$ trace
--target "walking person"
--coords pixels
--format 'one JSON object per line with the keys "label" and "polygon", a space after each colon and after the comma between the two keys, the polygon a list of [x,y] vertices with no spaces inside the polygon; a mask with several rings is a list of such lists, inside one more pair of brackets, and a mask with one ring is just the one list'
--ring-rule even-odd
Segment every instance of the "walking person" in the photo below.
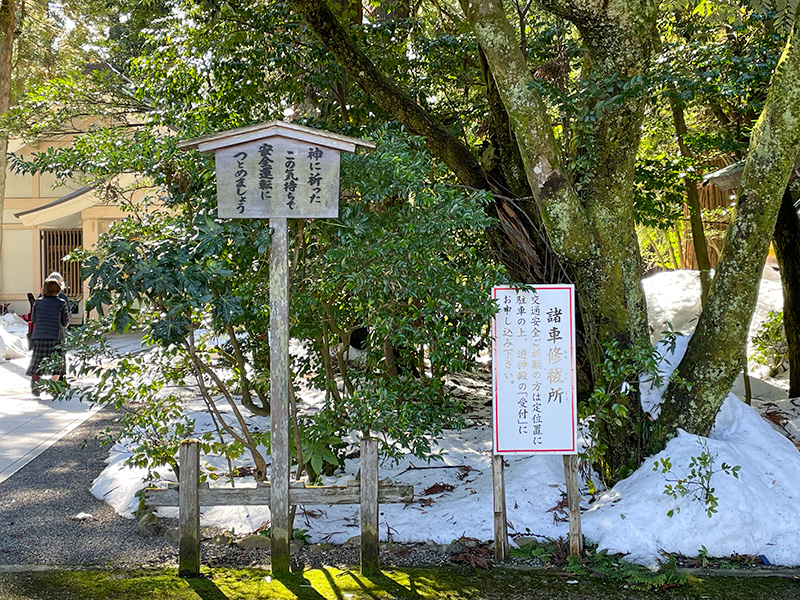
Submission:
{"label": "walking person", "polygon": [[58,297],[66,301],[68,310],[70,311],[70,316],[72,313],[72,309],[71,304],[68,297],[64,291],[66,287],[65,282],[63,275],[60,272],[54,271],[45,279],[54,279],[58,282],[60,287],[60,291]]}
{"label": "walking person", "polygon": [[67,301],[59,297],[61,286],[57,279],[48,278],[43,285],[41,295],[34,303],[31,313],[33,351],[31,361],[26,373],[31,379],[31,387],[33,395],[38,397],[40,393],[38,384],[42,374],[40,364],[46,358],[55,355],[57,359],[57,363],[52,373],[52,378],[55,382],[66,373],[65,351],[61,346],[65,338],[65,331],[70,319],[70,315]]}

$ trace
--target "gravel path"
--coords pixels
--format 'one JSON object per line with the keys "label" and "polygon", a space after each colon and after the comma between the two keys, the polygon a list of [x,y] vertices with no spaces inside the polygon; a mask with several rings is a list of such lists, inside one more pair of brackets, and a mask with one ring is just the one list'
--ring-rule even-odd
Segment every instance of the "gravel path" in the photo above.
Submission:
{"label": "gravel path", "polygon": [[[91,566],[107,568],[124,568],[177,566],[177,542],[174,535],[144,537],[140,534],[135,520],[121,517],[107,504],[95,498],[90,491],[93,481],[104,468],[109,449],[97,443],[93,438],[113,423],[114,413],[107,409],[95,415],[0,484],[0,571],[26,566]],[[451,564],[451,548],[421,543],[404,545],[384,544],[381,550],[381,564],[388,566],[429,566]],[[215,544],[212,539],[219,531],[208,531],[201,547],[203,565],[269,565],[269,550],[261,548],[248,549],[232,544]],[[351,567],[359,564],[359,546],[335,546],[320,544],[294,548],[292,558],[294,565]],[[162,522],[167,533],[175,530],[176,522]],[[80,513],[92,514],[92,519],[75,520]]]}
{"label": "gravel path", "polygon": [[[108,455],[108,448],[101,446],[92,438],[113,422],[113,413],[103,410],[49,448],[19,471],[0,484],[0,565],[56,565],[122,567],[156,565],[176,562],[177,545],[162,537],[145,538],[139,535],[135,520],[121,517],[107,504],[95,498],[90,492],[91,485],[105,466],[104,462]],[[89,520],[72,520],[78,513],[90,513],[93,518]],[[82,448],[85,439],[90,441]]]}

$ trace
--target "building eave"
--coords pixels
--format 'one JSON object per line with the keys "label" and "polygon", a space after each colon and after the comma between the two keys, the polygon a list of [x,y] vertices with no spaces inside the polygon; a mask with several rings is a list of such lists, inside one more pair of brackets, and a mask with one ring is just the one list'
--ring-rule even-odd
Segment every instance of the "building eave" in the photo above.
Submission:
{"label": "building eave", "polygon": [[77,223],[81,211],[98,204],[100,200],[91,192],[95,189],[91,187],[85,187],[35,208],[14,214],[25,226],[30,227],[54,225],[61,223],[74,216]]}

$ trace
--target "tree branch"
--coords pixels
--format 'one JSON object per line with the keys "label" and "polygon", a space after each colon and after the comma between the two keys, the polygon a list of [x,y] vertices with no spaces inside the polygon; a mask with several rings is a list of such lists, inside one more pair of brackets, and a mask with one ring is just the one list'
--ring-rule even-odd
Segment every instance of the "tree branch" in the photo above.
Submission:
{"label": "tree branch", "polygon": [[451,134],[438,123],[403,90],[382,73],[362,50],[357,45],[325,2],[314,0],[292,0],[291,4],[321,41],[362,89],[384,110],[404,125],[413,133],[424,137],[431,152],[440,157],[465,185],[483,189],[488,187],[482,168],[467,146],[459,139]]}

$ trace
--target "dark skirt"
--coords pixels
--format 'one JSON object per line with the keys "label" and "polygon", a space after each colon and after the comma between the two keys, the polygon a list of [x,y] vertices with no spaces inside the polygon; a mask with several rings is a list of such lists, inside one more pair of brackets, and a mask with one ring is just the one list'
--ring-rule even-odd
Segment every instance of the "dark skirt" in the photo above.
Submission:
{"label": "dark skirt", "polygon": [[26,373],[27,376],[40,375],[45,374],[40,369],[40,362],[53,355],[57,355],[58,363],[54,370],[47,374],[56,375],[66,375],[66,369],[65,351],[61,346],[61,340],[49,339],[33,339],[33,351],[31,361]]}

